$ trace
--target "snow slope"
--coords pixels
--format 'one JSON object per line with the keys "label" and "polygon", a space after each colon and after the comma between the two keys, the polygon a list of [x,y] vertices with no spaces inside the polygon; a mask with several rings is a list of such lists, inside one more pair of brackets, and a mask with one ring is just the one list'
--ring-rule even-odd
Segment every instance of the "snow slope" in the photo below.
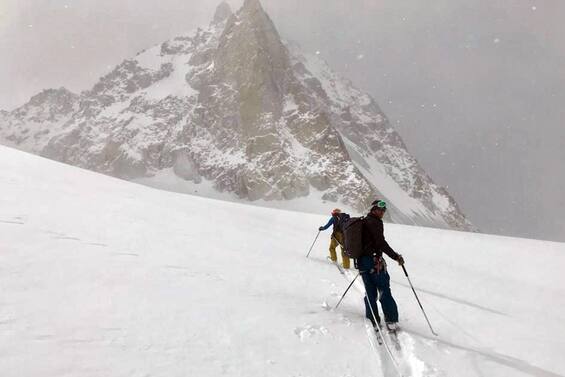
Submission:
{"label": "snow slope", "polygon": [[[337,311],[330,310],[348,283],[325,258],[328,233],[322,234],[309,260],[304,257],[324,217],[245,205],[156,190],[65,165],[0,146],[0,351],[1,377],[44,376],[396,376],[383,347],[372,348],[370,334],[365,328],[360,290],[356,287]],[[565,327],[564,244],[387,224],[386,231],[390,244],[405,255],[407,266],[439,338],[431,335],[400,269],[390,262],[392,286],[401,314],[400,351],[393,350],[405,376],[564,376]]]}

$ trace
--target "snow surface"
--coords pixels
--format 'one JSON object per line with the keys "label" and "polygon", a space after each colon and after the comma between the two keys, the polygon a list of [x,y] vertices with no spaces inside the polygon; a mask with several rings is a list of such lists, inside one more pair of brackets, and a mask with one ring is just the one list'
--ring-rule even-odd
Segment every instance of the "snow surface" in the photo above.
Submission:
{"label": "snow surface", "polygon": [[238,198],[235,193],[226,191],[219,191],[215,186],[214,182],[199,176],[199,183],[192,180],[186,180],[175,174],[172,168],[157,171],[152,177],[137,178],[132,181],[158,189],[187,194],[231,202],[251,204],[256,206],[280,209],[313,214],[330,213],[332,209],[338,207],[344,211],[352,213],[354,210],[349,206],[341,202],[331,202],[323,199],[325,192],[318,190],[314,187],[310,187],[310,194],[306,196],[282,201],[280,200],[274,200],[270,201],[262,199],[256,200],[251,202],[247,199]]}
{"label": "snow surface", "polygon": [[194,90],[189,84],[186,79],[187,74],[191,71],[192,68],[189,63],[191,54],[185,54],[181,55],[174,55],[170,61],[173,65],[173,72],[166,78],[156,82],[142,92],[145,97],[154,100],[159,101],[169,96],[181,97],[191,97],[198,94],[198,91]]}
{"label": "snow surface", "polygon": [[192,54],[179,54],[162,56],[161,51],[161,45],[156,45],[149,49],[145,50],[138,54],[135,58],[140,67],[154,71],[161,69],[162,65],[168,63],[172,64],[173,70],[171,74],[165,78],[157,81],[141,92],[145,97],[152,100],[159,101],[169,96],[181,97],[191,97],[199,93],[189,85],[186,79],[187,74],[191,71],[192,67],[189,63]]}
{"label": "snow surface", "polygon": [[[162,191],[75,168],[0,146],[0,336],[0,369],[2,377],[47,376],[397,376],[383,346],[377,346],[363,319],[362,295],[358,284],[338,310],[331,310],[348,283],[325,258],[329,233],[322,233],[309,259],[304,257],[325,217],[214,200]],[[439,337],[431,335],[401,271],[392,261],[389,268],[401,316],[400,350],[392,349],[404,376],[562,376],[565,372],[565,312],[565,277],[565,244],[387,224],[386,234],[391,245],[406,257],[407,268]]]}
{"label": "snow surface", "polygon": [[[432,213],[418,200],[409,196],[387,172],[384,166],[373,156],[362,156],[363,152],[351,141],[345,135],[341,134],[342,138],[347,149],[354,164],[375,186],[391,203],[394,203],[395,208],[399,210],[401,214],[409,216],[402,219],[393,219],[396,221],[405,221],[417,218],[424,219],[428,219],[430,224],[445,224],[445,221],[439,216],[431,217]],[[441,201],[442,209],[448,208]],[[434,196],[434,200],[439,200]]]}
{"label": "snow surface", "polygon": [[161,54],[161,45],[157,44],[148,49],[145,50],[136,55],[135,59],[139,64],[142,68],[149,69],[154,71],[158,71],[161,67],[163,60]]}

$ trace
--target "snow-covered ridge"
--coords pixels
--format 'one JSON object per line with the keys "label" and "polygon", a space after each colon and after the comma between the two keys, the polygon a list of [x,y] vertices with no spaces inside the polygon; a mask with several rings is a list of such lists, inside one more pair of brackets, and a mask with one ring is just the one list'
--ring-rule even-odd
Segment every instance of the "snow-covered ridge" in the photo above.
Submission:
{"label": "snow-covered ridge", "polygon": [[[329,233],[322,233],[308,260],[304,257],[318,227],[328,217],[252,206],[156,190],[0,146],[0,249],[2,298],[0,302],[0,369],[3,377],[72,375],[76,377],[149,375],[156,376],[311,376],[395,376],[394,369],[383,348],[371,348],[363,317],[362,292],[355,286],[337,310],[331,310],[348,283],[325,258]],[[406,377],[561,376],[565,366],[563,357],[565,289],[561,272],[565,266],[565,244],[391,224],[384,225],[389,244],[404,255],[407,268],[439,337],[432,336],[400,268],[389,262],[393,293],[399,306],[402,331],[394,354]]]}
{"label": "snow-covered ridge", "polygon": [[[473,228],[445,189],[436,186],[406,149],[403,143],[373,99],[336,74],[319,58],[302,54],[299,50],[283,43],[274,25],[257,0],[247,2],[235,15],[225,3],[221,4],[210,26],[151,47],[124,61],[89,90],[80,95],[60,94],[57,101],[32,101],[0,119],[0,142],[60,161],[118,177],[170,188],[170,184],[161,180],[171,172],[184,181],[184,185],[174,184],[183,192],[210,192],[197,187],[205,182],[210,183],[215,191],[214,196],[229,196],[235,200],[272,203],[275,208],[288,201],[301,201],[305,198],[319,198],[306,210],[317,211],[321,202],[329,207],[341,206],[350,211],[364,211],[369,203],[378,197],[390,201],[390,219],[396,222],[469,230]],[[36,113],[50,115],[37,118]]]}

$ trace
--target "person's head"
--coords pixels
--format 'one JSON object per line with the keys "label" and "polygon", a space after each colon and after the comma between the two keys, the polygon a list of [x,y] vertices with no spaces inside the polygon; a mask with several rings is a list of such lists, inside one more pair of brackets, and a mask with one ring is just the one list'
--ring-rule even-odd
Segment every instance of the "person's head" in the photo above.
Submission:
{"label": "person's head", "polygon": [[331,215],[334,216],[338,216],[341,212],[342,211],[338,208],[336,208],[332,210]]}
{"label": "person's head", "polygon": [[385,201],[381,200],[375,200],[375,201],[371,203],[371,207],[370,212],[371,213],[381,219],[383,218],[385,213],[387,209],[387,205]]}

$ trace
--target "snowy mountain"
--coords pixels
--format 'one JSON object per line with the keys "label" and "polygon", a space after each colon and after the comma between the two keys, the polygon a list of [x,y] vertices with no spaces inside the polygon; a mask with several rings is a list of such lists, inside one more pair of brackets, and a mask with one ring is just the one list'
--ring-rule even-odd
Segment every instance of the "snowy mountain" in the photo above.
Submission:
{"label": "snowy mountain", "polygon": [[76,166],[166,189],[234,200],[247,200],[264,205],[316,211],[342,205],[351,211],[365,211],[369,203],[377,197],[387,199],[391,205],[389,216],[394,222],[469,230],[474,229],[445,189],[435,184],[409,153],[403,143],[373,99],[336,74],[319,57],[302,54],[298,48],[282,41],[274,25],[257,0],[247,0],[235,15],[225,2],[220,5],[210,26],[152,47],[125,61],[104,77],[91,89],[77,96],[63,89],[42,92],[21,108],[4,116],[0,126],[0,140],[6,144]]}
{"label": "snowy mountain", "polygon": [[[374,333],[365,326],[362,287],[356,284],[337,311],[332,309],[354,274],[344,277],[326,260],[328,233],[319,239],[309,259],[304,258],[319,225],[328,219],[322,216],[252,206],[157,190],[74,167],[0,146],[0,285],[3,289],[0,305],[0,368],[3,377],[38,376],[220,376],[398,376],[385,347],[376,345]],[[388,242],[405,256],[407,268],[438,336],[432,336],[400,268],[389,262],[393,293],[399,305],[401,332],[391,351],[404,377],[562,376],[565,369],[565,327],[565,288],[562,271],[565,266],[565,244],[501,237],[392,224],[385,225]]]}

